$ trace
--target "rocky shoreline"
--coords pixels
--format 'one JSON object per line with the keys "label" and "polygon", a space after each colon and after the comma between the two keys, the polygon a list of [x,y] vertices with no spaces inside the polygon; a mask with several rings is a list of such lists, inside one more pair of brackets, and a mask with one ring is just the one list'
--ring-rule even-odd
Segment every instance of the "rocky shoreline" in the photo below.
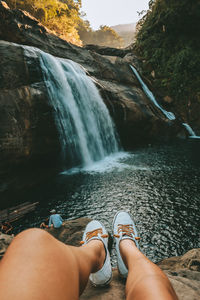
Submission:
{"label": "rocky shoreline", "polygon": [[[172,284],[180,300],[198,300],[200,297],[200,249],[192,249],[182,256],[167,258],[158,263],[158,266],[165,272]],[[113,279],[109,287],[97,289],[93,287],[88,283],[87,287],[80,299],[99,299],[103,299],[110,300],[114,298],[117,300],[125,299],[125,282],[119,278],[117,270],[113,268]],[[67,244],[78,246],[81,240],[83,231],[90,219],[86,218],[80,218],[80,219],[65,221],[63,226],[59,229],[48,229],[47,231],[59,240]],[[11,242],[13,238],[10,236],[4,234],[0,234],[0,258],[3,256],[8,246]]]}

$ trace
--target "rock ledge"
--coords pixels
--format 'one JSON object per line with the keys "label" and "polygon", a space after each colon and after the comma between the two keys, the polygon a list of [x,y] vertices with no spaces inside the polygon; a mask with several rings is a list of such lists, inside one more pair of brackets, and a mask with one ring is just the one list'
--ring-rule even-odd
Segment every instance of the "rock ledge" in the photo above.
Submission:
{"label": "rock ledge", "polygon": [[[200,300],[200,249],[193,249],[188,252],[182,256],[165,259],[158,263],[158,266],[166,273],[170,280],[180,300]],[[103,288],[93,288],[89,282],[87,287],[80,299],[94,300],[104,300],[102,299],[111,300],[111,299],[120,300],[125,299],[125,282],[119,278],[117,270],[113,268],[113,279],[109,287]],[[80,219],[65,221],[63,226],[59,229],[48,229],[47,231],[54,236],[54,237],[67,244],[78,246],[81,240],[83,231],[90,219],[86,218],[78,218]],[[12,241],[12,237],[2,234],[0,236],[0,257],[5,253],[6,249],[11,241]]]}

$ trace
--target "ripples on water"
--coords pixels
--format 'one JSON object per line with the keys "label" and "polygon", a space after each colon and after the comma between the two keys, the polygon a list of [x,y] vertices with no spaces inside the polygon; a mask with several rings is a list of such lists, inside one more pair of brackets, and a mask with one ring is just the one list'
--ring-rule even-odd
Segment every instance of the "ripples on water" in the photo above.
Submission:
{"label": "ripples on water", "polygon": [[[141,237],[140,247],[143,252],[153,261],[158,261],[166,257],[180,255],[193,248],[200,247],[200,237],[199,233],[200,215],[200,188],[199,183],[200,167],[195,165],[191,159],[189,148],[184,145],[158,146],[141,149],[125,155],[115,164],[115,159],[105,173],[97,167],[80,173],[65,174],[61,174],[54,178],[50,183],[31,192],[31,200],[37,201],[41,201],[41,204],[31,217],[27,218],[23,223],[23,227],[36,226],[40,223],[43,218],[47,216],[50,208],[55,208],[67,219],[71,218],[86,217],[95,218],[103,222],[110,231],[113,217],[118,210],[126,210],[130,212],[134,219]],[[115,261],[115,254],[112,259]],[[19,230],[23,228],[19,225]]]}

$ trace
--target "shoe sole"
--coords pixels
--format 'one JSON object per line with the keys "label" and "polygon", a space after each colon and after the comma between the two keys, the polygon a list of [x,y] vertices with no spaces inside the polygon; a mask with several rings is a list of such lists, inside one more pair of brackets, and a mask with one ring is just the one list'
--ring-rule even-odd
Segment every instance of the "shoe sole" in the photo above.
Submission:
{"label": "shoe sole", "polygon": [[95,284],[90,280],[91,285],[94,287],[104,287],[109,285],[112,279],[113,275],[111,273],[111,276],[108,281],[103,284]]}

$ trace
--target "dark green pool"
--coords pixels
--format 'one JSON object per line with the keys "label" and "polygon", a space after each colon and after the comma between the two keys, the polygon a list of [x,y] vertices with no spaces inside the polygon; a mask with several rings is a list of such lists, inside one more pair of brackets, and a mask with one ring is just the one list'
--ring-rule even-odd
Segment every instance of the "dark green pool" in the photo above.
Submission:
{"label": "dark green pool", "polygon": [[143,252],[153,261],[157,261],[163,258],[182,254],[192,248],[200,247],[200,167],[193,158],[190,146],[186,142],[174,145],[156,146],[139,149],[122,159],[118,164],[113,163],[110,170],[103,173],[102,169],[98,172],[87,172],[78,174],[64,175],[59,175],[46,185],[30,192],[30,200],[35,201],[41,201],[41,204],[33,214],[22,221],[23,225],[19,225],[18,230],[38,225],[41,221],[48,213],[51,208],[56,208],[66,219],[71,218],[76,218],[85,216],[95,218],[103,222],[109,230],[111,229],[112,219],[115,213],[119,210],[126,210],[130,212],[136,222],[141,238],[140,246]]}

